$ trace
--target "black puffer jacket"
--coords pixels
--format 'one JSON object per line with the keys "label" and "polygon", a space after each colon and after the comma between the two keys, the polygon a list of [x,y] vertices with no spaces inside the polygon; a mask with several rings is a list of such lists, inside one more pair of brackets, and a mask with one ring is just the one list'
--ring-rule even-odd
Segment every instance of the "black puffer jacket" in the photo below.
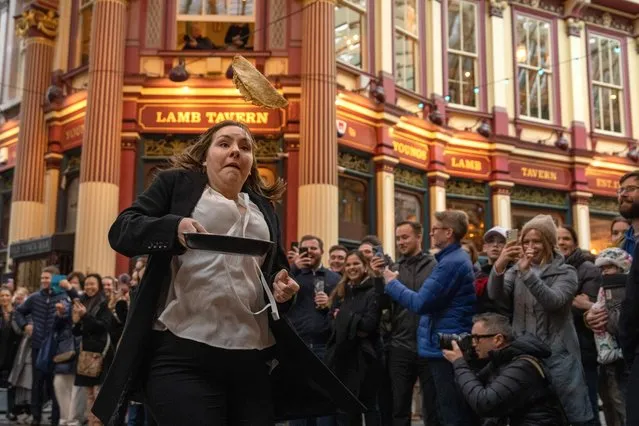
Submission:
{"label": "black puffer jacket", "polygon": [[[392,347],[404,349],[417,353],[417,331],[420,319],[420,315],[411,312],[406,309],[396,302],[392,302],[390,317],[391,322],[390,345]],[[398,280],[411,290],[419,292],[424,282],[432,272],[437,263],[434,257],[427,253],[419,253],[418,255],[406,258],[401,258],[396,265],[399,273]]]}
{"label": "black puffer jacket", "polygon": [[539,360],[550,356],[550,348],[532,334],[525,334],[510,345],[500,350],[491,353],[489,364],[477,374],[473,372],[464,359],[460,359],[454,362],[456,382],[466,400],[477,415],[483,418],[492,418],[490,424],[508,424],[512,426],[559,426],[565,424],[557,396],[535,365],[524,356],[534,357]]}
{"label": "black puffer jacket", "polygon": [[[585,253],[581,249],[577,249],[566,259],[566,263],[576,268],[578,277],[578,282],[579,288],[577,294],[587,294],[591,302],[596,302],[599,290],[602,284],[602,276],[600,270],[591,261],[587,260]],[[583,315],[586,311],[572,307],[573,318],[580,345],[582,363],[585,365],[597,365],[597,354],[593,332],[584,324]]]}

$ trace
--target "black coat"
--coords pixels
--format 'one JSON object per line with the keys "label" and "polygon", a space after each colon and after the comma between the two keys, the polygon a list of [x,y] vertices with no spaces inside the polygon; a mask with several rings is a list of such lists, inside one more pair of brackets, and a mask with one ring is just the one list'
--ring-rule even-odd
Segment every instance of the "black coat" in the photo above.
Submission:
{"label": "black coat", "polygon": [[347,286],[343,302],[335,300],[328,315],[332,318],[331,325],[332,331],[327,346],[326,362],[354,394],[359,395],[368,375],[376,372],[381,362],[378,358],[376,349],[380,344],[379,325],[380,318],[379,297],[373,279],[369,277],[356,286]]}
{"label": "black coat", "polygon": [[[577,249],[566,259],[566,263],[576,268],[578,277],[579,288],[577,294],[587,294],[592,302],[596,302],[599,290],[602,284],[602,276],[599,268],[589,261],[581,249]],[[580,346],[582,362],[584,365],[597,366],[597,353],[593,331],[585,325],[583,318],[585,310],[577,309],[573,305],[572,310],[575,327],[578,337]]]}
{"label": "black coat", "polygon": [[556,394],[534,364],[522,356],[527,355],[539,360],[550,356],[550,348],[531,334],[525,334],[510,345],[498,351],[491,352],[490,362],[479,374],[475,374],[463,358],[454,362],[455,379],[465,399],[476,414],[483,418],[499,418],[499,422],[490,424],[504,424],[507,419],[510,426],[559,426],[565,424],[559,401]]}
{"label": "black coat", "polygon": [[4,371],[9,372],[11,371],[13,364],[22,336],[18,328],[13,319],[15,311],[12,312],[9,316],[9,320],[5,322],[2,308],[0,306],[0,372]]}
{"label": "black coat", "polygon": [[[108,308],[106,301],[103,301],[85,314],[80,321],[73,326],[73,335],[81,337],[81,350],[90,352],[103,353],[105,354],[102,371],[99,377],[92,377],[84,376],[78,373],[75,377],[74,385],[87,387],[100,385],[103,381],[113,357],[113,348],[115,344],[108,339],[109,331],[112,320],[112,315]],[[107,349],[107,343],[110,345]]]}
{"label": "black coat", "polygon": [[[116,251],[130,257],[149,254],[147,269],[139,286],[138,295],[131,303],[125,327],[114,361],[92,410],[107,425],[121,424],[132,393],[140,387],[140,374],[149,347],[152,325],[159,307],[170,285],[171,275],[170,265],[172,257],[186,252],[178,241],[177,230],[180,220],[191,215],[207,184],[207,178],[204,173],[182,170],[171,170],[160,173],[148,189],[138,197],[131,207],[123,211],[110,229],[109,242]],[[270,326],[277,342],[272,352],[279,362],[271,375],[275,416],[279,419],[297,418],[332,413],[338,407],[348,411],[364,410],[360,403],[310,350],[294,331],[284,315],[279,321],[270,321]],[[273,208],[269,201],[247,189],[250,198],[260,209],[268,226],[271,240],[277,243],[262,263],[262,272],[271,285],[277,272],[289,266],[281,244],[279,224]]]}
{"label": "black coat", "polygon": [[621,305],[621,310],[619,320],[619,336],[624,358],[629,368],[631,367],[639,351],[639,257],[639,244],[637,244],[634,251],[632,265],[627,278],[625,297]]}

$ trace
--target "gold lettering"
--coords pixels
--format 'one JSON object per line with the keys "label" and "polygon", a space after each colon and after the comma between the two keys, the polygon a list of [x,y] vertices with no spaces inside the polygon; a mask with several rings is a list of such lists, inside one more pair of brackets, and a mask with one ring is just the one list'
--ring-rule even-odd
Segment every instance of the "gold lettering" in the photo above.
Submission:
{"label": "gold lettering", "polygon": [[245,118],[246,113],[242,112],[237,112],[236,114],[235,112],[236,121],[244,123],[246,123],[246,116]]}
{"label": "gold lettering", "polygon": [[522,176],[531,178],[552,181],[558,181],[558,176],[557,172],[550,171],[541,169],[534,169],[525,167],[521,167]]}
{"label": "gold lettering", "polygon": [[615,189],[619,188],[619,183],[617,180],[600,178],[596,178],[596,186],[600,188],[604,188]]}
{"label": "gold lettering", "polygon": [[255,124],[256,122],[256,114],[253,112],[247,112],[246,115],[246,124]]}
{"label": "gold lettering", "polygon": [[257,114],[256,112],[257,118],[257,124],[266,124],[268,123],[268,119],[269,113],[267,112],[258,112]]}
{"label": "gold lettering", "polygon": [[452,167],[469,170],[480,172],[482,169],[482,165],[480,161],[476,160],[467,159],[452,157],[451,162]]}
{"label": "gold lettering", "polygon": [[393,144],[394,150],[400,154],[415,158],[423,161],[427,159],[427,154],[426,150],[417,148],[406,144],[394,141]]}
{"label": "gold lettering", "polygon": [[162,116],[162,112],[161,111],[157,111],[159,112],[156,112],[156,123],[164,123],[166,122],[166,118]]}
{"label": "gold lettering", "polygon": [[191,117],[192,123],[200,123],[201,121],[201,113],[199,112],[191,112]]}

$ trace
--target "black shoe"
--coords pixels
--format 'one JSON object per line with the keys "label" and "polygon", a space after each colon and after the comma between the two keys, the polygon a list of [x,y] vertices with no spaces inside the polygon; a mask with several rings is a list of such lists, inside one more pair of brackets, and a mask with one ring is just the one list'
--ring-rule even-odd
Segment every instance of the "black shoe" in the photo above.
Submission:
{"label": "black shoe", "polygon": [[17,420],[17,416],[15,414],[11,413],[7,413],[6,417],[7,419],[8,420],[13,422]]}

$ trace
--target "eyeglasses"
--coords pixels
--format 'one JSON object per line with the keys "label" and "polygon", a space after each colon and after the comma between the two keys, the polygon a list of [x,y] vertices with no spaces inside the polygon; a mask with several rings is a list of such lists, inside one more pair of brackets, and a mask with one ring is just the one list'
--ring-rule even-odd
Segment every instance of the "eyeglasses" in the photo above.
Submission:
{"label": "eyeglasses", "polygon": [[441,230],[452,229],[448,227],[432,227],[431,229],[431,233],[433,233],[437,231],[437,230]]}
{"label": "eyeglasses", "polygon": [[627,193],[635,192],[635,191],[639,190],[639,186],[633,185],[629,185],[625,187],[621,187],[617,189],[617,194],[620,195]]}
{"label": "eyeglasses", "polygon": [[492,338],[500,334],[501,333],[497,333],[493,334],[487,334],[481,335],[475,334],[471,334],[473,341],[478,342],[482,339],[487,338]]}

